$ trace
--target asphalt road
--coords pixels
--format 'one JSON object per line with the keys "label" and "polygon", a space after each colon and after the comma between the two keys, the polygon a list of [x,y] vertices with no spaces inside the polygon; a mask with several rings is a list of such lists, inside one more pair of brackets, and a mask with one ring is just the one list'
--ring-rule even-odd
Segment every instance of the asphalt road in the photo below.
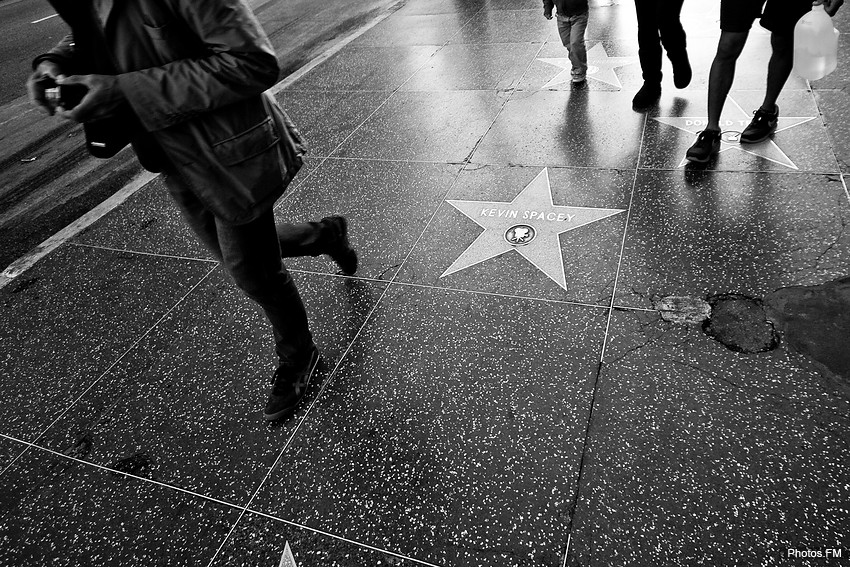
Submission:
{"label": "asphalt road", "polygon": [[67,32],[65,24],[57,17],[50,17],[56,13],[45,0],[0,0],[0,78],[0,105],[4,105],[25,94],[25,82],[31,71],[31,62],[34,56],[48,50],[60,40]]}

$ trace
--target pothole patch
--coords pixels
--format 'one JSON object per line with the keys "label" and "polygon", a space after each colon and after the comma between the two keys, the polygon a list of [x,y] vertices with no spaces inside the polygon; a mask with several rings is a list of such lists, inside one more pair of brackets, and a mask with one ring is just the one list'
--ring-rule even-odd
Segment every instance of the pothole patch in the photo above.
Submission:
{"label": "pothole patch", "polygon": [[701,323],[710,317],[711,313],[711,306],[704,300],[687,296],[669,296],[656,301],[654,307],[660,314],[664,321],[682,324],[690,324]]}
{"label": "pothole patch", "polygon": [[756,353],[774,350],[779,344],[779,336],[768,317],[761,300],[737,294],[724,294],[708,298],[708,303],[711,307],[711,316],[702,324],[705,333],[731,350],[744,353]]}

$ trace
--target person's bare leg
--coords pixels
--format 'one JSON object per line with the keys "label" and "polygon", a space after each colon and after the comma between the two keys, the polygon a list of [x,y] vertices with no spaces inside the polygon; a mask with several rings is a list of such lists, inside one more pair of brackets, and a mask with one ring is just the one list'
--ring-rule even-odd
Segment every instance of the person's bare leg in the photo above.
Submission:
{"label": "person's bare leg", "polygon": [[772,53],[768,66],[767,81],[765,97],[760,109],[772,113],[776,111],[776,102],[793,69],[793,35],[772,33],[771,38]]}
{"label": "person's bare leg", "polygon": [[705,130],[720,130],[719,121],[725,101],[733,83],[737,60],[744,48],[749,32],[732,32],[722,31],[718,45],[717,52],[712,64],[709,77],[708,100],[708,122]]}

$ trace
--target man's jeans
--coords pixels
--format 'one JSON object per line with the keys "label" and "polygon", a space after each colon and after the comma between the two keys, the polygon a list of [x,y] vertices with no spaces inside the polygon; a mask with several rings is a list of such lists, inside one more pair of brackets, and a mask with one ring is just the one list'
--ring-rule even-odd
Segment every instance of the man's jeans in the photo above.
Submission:
{"label": "man's jeans", "polygon": [[588,22],[588,12],[568,17],[564,19],[559,15],[557,22],[559,34],[563,45],[567,48],[569,57],[572,64],[572,80],[576,82],[582,81],[586,78],[587,68],[587,57],[585,41],[585,32]]}
{"label": "man's jeans", "polygon": [[237,286],[250,298],[261,306],[272,325],[277,353],[281,363],[299,362],[312,341],[304,305],[292,278],[281,260],[282,255],[286,257],[323,254],[332,237],[330,228],[320,223],[282,224],[276,228],[272,209],[268,210],[252,222],[236,226],[223,223],[204,207],[178,175],[172,173],[165,176],[166,185],[185,219],[200,240],[222,264]]}
{"label": "man's jeans", "polygon": [[686,44],[686,35],[680,20],[680,14],[684,0],[635,0],[638,28],[639,57],[644,82],[652,84],[660,84],[662,79],[662,43],[670,60],[675,63],[679,61],[685,56]]}

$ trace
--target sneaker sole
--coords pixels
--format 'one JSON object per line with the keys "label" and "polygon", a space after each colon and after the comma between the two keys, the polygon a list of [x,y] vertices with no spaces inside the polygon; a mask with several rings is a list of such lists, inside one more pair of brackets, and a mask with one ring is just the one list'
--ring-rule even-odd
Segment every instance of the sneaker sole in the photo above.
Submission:
{"label": "sneaker sole", "polygon": [[769,138],[775,133],[775,129],[769,133],[761,138],[755,139],[748,139],[740,138],[739,142],[745,144],[754,144],[762,142]]}
{"label": "sneaker sole", "polygon": [[304,389],[304,395],[301,396],[294,405],[280,410],[271,414],[263,413],[263,417],[265,421],[277,421],[287,417],[287,414],[292,414],[304,398],[309,387],[313,376],[321,359],[321,355],[317,349],[315,352],[315,358],[312,360]]}

